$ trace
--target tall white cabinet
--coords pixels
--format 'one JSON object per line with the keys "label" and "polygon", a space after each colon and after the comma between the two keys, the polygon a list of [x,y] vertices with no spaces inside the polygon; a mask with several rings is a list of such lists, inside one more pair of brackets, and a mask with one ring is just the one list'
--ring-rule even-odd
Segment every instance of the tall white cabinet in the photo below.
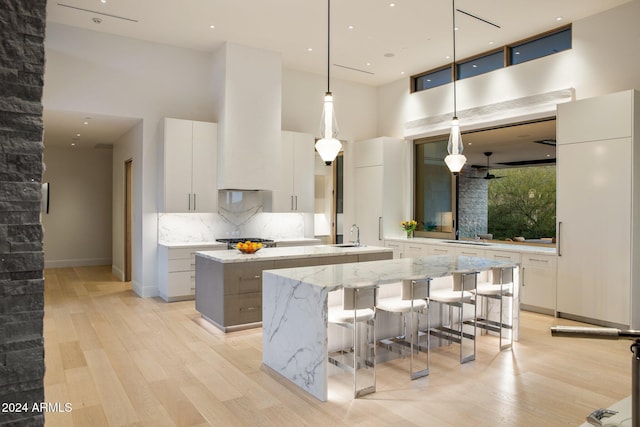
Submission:
{"label": "tall white cabinet", "polygon": [[[354,178],[355,222],[360,230],[360,240],[362,244],[383,246],[385,237],[400,237],[403,232],[400,226],[400,222],[407,219],[405,196],[407,187],[405,171],[407,148],[406,142],[401,139],[386,137],[372,139],[355,142],[353,151],[355,171]],[[345,234],[349,229],[352,224],[345,224]]]}
{"label": "tall white cabinet", "polygon": [[298,132],[282,131],[279,163],[273,172],[278,177],[277,186],[273,193],[273,204],[272,211],[277,212],[314,212],[314,178],[315,162],[314,139],[313,135]]}
{"label": "tall white cabinet", "polygon": [[557,309],[560,315],[589,319],[605,325],[618,325],[635,329],[640,328],[640,221],[637,217],[640,198],[640,149],[636,147],[640,127],[639,94],[635,91],[627,91],[559,105],[557,119],[557,206],[558,234],[557,279]]}
{"label": "tall white cabinet", "polygon": [[215,212],[217,208],[217,187],[216,183],[217,175],[217,127],[216,123],[165,118],[163,124],[163,198],[161,210],[165,212]]}

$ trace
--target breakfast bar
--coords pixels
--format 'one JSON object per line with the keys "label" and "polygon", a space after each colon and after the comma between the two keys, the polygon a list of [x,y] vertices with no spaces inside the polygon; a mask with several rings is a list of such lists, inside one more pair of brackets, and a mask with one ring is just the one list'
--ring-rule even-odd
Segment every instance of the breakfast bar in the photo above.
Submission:
{"label": "breakfast bar", "polygon": [[[430,256],[415,258],[406,258],[367,262],[270,270],[263,271],[262,315],[263,323],[263,364],[321,401],[326,401],[328,394],[328,329],[327,318],[330,293],[343,289],[365,287],[381,287],[404,280],[418,280],[442,278],[456,273],[479,272],[505,267],[517,267],[517,263],[466,256]],[[516,309],[513,321],[513,333],[517,337],[518,314]],[[517,308],[517,284],[514,283],[514,304]]]}

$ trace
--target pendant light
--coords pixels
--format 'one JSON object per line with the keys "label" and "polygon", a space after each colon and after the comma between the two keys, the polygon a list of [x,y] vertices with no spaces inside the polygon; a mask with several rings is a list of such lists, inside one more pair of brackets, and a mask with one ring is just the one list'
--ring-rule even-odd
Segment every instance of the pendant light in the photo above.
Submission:
{"label": "pendant light", "polygon": [[323,110],[321,120],[321,134],[322,138],[315,143],[315,148],[326,165],[331,165],[343,146],[336,137],[338,132],[337,122],[334,111],[332,94],[330,90],[330,4],[330,0],[327,0],[328,19],[327,20],[327,90],[325,94]]}
{"label": "pendant light", "polygon": [[449,154],[443,159],[452,173],[457,174],[460,172],[466,161],[466,157],[462,155],[463,145],[457,115],[457,100],[456,83],[457,77],[456,66],[456,47],[455,0],[452,0],[453,31],[453,67],[452,71],[453,83],[453,96],[454,104],[452,124],[447,149]]}

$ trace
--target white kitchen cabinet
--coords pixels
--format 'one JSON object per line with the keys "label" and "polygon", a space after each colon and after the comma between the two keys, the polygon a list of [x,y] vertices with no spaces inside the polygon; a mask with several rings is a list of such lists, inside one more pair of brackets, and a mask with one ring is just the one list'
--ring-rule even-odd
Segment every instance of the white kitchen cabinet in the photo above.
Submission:
{"label": "white kitchen cabinet", "polygon": [[559,105],[557,120],[557,209],[558,231],[557,286],[557,310],[559,315],[606,325],[640,328],[640,309],[638,305],[640,288],[640,229],[636,220],[640,198],[639,172],[640,152],[635,146],[640,125],[638,92],[628,91]]}
{"label": "white kitchen cabinet", "polygon": [[394,241],[385,240],[385,244],[384,242],[385,247],[391,248],[393,251],[393,258],[396,259],[403,258],[404,256],[404,244],[400,242]]}
{"label": "white kitchen cabinet", "polygon": [[551,315],[555,315],[556,305],[556,256],[544,254],[530,254],[522,253],[521,270],[522,278],[520,296],[521,308],[525,310],[534,311]]}
{"label": "white kitchen cabinet", "polygon": [[182,247],[170,247],[163,245],[158,245],[158,258],[159,294],[165,301],[170,302],[193,299],[195,298],[195,253],[198,251],[204,251],[222,249],[226,249],[225,245]]}
{"label": "white kitchen cabinet", "polygon": [[314,212],[314,184],[315,164],[314,139],[312,135],[303,133],[282,131],[280,151],[280,162],[273,172],[278,175],[277,187],[273,192],[273,212]]}
{"label": "white kitchen cabinet", "polygon": [[456,255],[456,248],[452,246],[448,245],[428,245],[426,249],[427,251],[427,255],[449,255],[451,256]]}
{"label": "white kitchen cabinet", "polygon": [[464,246],[456,246],[454,254],[457,256],[480,257],[485,257],[485,249],[481,246],[470,245],[466,245],[462,244]]}
{"label": "white kitchen cabinet", "polygon": [[217,211],[216,156],[217,125],[213,123],[165,118],[163,125],[163,180],[164,186],[162,212],[213,212]]}
{"label": "white kitchen cabinet", "polygon": [[400,221],[409,219],[405,207],[405,190],[407,186],[405,177],[406,159],[406,142],[401,139],[385,137],[355,142],[353,154],[354,158],[354,198],[355,204],[354,215],[355,223],[360,227],[360,240],[362,244],[381,246],[385,237],[400,237],[404,232],[400,226]]}
{"label": "white kitchen cabinet", "polygon": [[406,241],[403,246],[403,256],[406,258],[414,258],[421,257],[429,255],[428,252],[428,246],[424,244],[417,241]]}

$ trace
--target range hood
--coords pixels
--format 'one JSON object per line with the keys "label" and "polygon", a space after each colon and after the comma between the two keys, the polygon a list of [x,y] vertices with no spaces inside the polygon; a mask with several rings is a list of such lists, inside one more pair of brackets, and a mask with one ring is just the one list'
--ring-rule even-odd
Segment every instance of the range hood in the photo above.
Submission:
{"label": "range hood", "polygon": [[276,184],[274,172],[279,156],[281,133],[282,65],[281,55],[275,52],[258,49],[227,42],[214,54],[214,106],[218,120],[218,130],[217,181],[219,190],[273,190]]}

